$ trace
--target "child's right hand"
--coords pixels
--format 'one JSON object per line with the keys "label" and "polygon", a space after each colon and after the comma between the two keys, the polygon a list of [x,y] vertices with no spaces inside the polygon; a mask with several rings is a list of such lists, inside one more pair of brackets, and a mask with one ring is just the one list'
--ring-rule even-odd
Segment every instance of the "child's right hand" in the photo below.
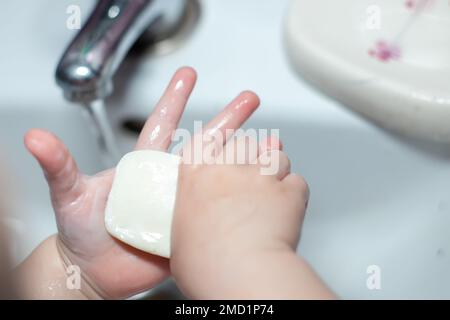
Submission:
{"label": "child's right hand", "polygon": [[[288,157],[278,149],[279,143],[268,143],[268,148],[260,148],[259,160],[270,151],[272,157],[280,159],[276,175],[261,175],[261,160],[255,164],[237,165],[195,165],[181,164],[180,169],[178,191],[172,233],[172,257],[170,262],[172,274],[183,293],[192,298],[297,298],[308,297],[301,285],[312,286],[312,297],[329,297],[327,289],[323,286],[315,287],[320,282],[310,268],[295,253],[306,208],[309,193],[307,185],[303,178],[290,172],[290,165]],[[237,139],[237,147],[245,148],[246,143],[244,139]],[[279,277],[292,274],[292,282]],[[302,274],[295,274],[297,269],[302,270]],[[225,146],[225,152],[232,148]],[[247,163],[253,163],[251,157]]]}

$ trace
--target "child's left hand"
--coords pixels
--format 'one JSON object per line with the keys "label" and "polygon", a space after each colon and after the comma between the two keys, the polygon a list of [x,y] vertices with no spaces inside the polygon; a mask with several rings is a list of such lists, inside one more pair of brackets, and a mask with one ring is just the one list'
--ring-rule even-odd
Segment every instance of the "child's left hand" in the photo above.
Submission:
{"label": "child's left hand", "polygon": [[[66,264],[79,265],[84,281],[80,292],[85,296],[103,298],[124,298],[149,289],[164,279],[169,273],[169,263],[167,259],[151,255],[135,249],[117,240],[109,235],[104,226],[104,212],[114,175],[114,168],[92,176],[86,176],[79,172],[74,160],[62,142],[52,134],[41,130],[32,130],[25,136],[25,144],[29,151],[39,162],[44,172],[49,185],[59,233],[56,237],[49,240],[54,248],[58,248]],[[175,74],[162,98],[147,121],[137,142],[136,149],[149,149],[167,151],[171,141],[171,134],[175,130],[196,80],[196,72],[189,68],[182,68]],[[239,128],[258,106],[260,100],[252,93],[245,91],[207,126],[222,130]]]}

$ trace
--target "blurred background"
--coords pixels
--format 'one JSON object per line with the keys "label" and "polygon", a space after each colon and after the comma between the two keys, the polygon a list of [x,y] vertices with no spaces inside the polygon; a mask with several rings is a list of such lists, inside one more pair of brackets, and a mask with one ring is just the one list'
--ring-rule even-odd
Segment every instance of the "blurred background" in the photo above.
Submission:
{"label": "blurred background", "polygon": [[[262,105],[245,127],[279,130],[294,171],[303,174],[311,187],[311,200],[299,250],[337,294],[344,298],[450,298],[450,152],[447,143],[405,135],[381,128],[322,93],[319,82],[313,86],[302,77],[301,69],[294,66],[293,51],[286,44],[287,18],[294,19],[299,4],[293,6],[289,0],[187,0],[188,4],[175,29],[162,39],[141,39],[118,65],[114,78],[114,89],[106,99],[104,112],[113,132],[121,154],[131,150],[141,124],[150,113],[174,71],[182,65],[193,66],[199,73],[198,84],[187,107],[181,127],[192,128],[194,120],[208,120],[241,90],[251,89],[261,97]],[[6,216],[2,218],[10,232],[14,263],[19,263],[42,240],[56,231],[46,183],[38,165],[26,152],[23,143],[23,136],[28,129],[37,127],[53,131],[67,144],[83,172],[96,173],[106,167],[96,131],[81,104],[67,101],[55,80],[55,71],[65,50],[80,30],[68,27],[68,20],[74,13],[67,8],[80,8],[81,25],[86,22],[96,4],[95,0],[3,0],[0,15],[0,129],[1,201],[8,203]],[[374,265],[381,269],[381,290],[372,290],[367,286],[368,268]],[[172,284],[157,289],[161,297],[178,297]],[[326,31],[338,26],[324,22],[321,27]],[[353,13],[367,15],[362,9]],[[291,30],[290,37],[297,34]]]}

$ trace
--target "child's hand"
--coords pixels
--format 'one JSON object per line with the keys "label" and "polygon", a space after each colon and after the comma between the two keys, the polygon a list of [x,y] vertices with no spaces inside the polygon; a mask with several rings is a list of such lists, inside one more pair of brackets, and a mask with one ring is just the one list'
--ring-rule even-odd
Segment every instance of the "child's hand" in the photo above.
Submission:
{"label": "child's hand", "polygon": [[[327,297],[327,291],[304,261],[295,255],[296,248],[306,208],[309,190],[306,183],[300,176],[290,173],[290,164],[287,155],[279,150],[280,143],[273,137],[265,147],[261,145],[258,164],[236,165],[181,165],[172,234],[172,249],[171,268],[174,278],[181,289],[188,297],[205,299],[228,298],[246,299]],[[262,175],[261,163],[267,164],[268,155],[280,161],[275,175]],[[246,140],[238,137],[236,144],[238,148],[248,148]],[[224,149],[225,154],[236,149],[228,143]],[[248,159],[249,164],[259,155],[255,154]],[[302,270],[300,274],[293,274],[293,270]],[[306,289],[302,286],[308,287],[309,296],[304,294]]]}
{"label": "child's hand", "polygon": [[[32,130],[25,136],[25,143],[29,151],[39,162],[44,172],[49,185],[59,233],[55,241],[66,263],[79,266],[84,280],[81,290],[84,295],[112,298],[123,298],[147,290],[164,279],[169,273],[169,264],[168,260],[139,251],[115,239],[108,234],[104,225],[104,210],[113,179],[114,168],[93,176],[86,176],[79,172],[74,160],[62,142],[53,135],[42,130]],[[147,121],[137,142],[136,149],[149,149],[166,151],[170,145],[172,132],[176,129],[183,110],[196,81],[196,72],[189,68],[182,68],[175,74],[162,98]],[[245,92],[238,97],[218,116],[209,124],[219,130],[234,129],[239,128],[258,106],[259,100],[253,93]]]}

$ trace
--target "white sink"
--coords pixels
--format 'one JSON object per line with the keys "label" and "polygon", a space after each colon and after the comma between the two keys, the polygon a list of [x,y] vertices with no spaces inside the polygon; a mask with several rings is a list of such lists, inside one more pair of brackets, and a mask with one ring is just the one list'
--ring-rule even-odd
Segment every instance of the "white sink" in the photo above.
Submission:
{"label": "white sink", "polygon": [[[263,105],[246,127],[279,128],[294,170],[303,174],[310,184],[312,195],[299,252],[306,257],[330,286],[343,298],[450,298],[450,190],[450,151],[441,144],[419,143],[389,134],[371,125],[310,88],[291,71],[282,44],[282,23],[288,1],[272,0],[263,1],[209,0],[202,2],[202,17],[194,35],[181,49],[167,56],[141,58],[140,66],[132,68],[129,60],[118,76],[128,80],[126,88],[118,88],[118,93],[107,103],[123,152],[131,149],[134,136],[120,129],[120,122],[131,117],[145,117],[154,105],[174,70],[181,65],[191,65],[199,71],[199,82],[190,102],[182,125],[192,127],[192,120],[208,119],[242,89],[252,89],[260,94]],[[7,28],[0,29],[0,37],[4,39],[0,59],[6,62],[0,88],[0,141],[3,151],[0,157],[9,169],[16,208],[9,216],[12,227],[16,230],[15,258],[18,263],[41,239],[56,231],[44,179],[37,164],[26,153],[22,145],[22,136],[29,127],[49,128],[65,140],[85,172],[95,172],[102,167],[100,154],[96,150],[88,125],[77,107],[67,104],[53,81],[53,72],[60,54],[75,31],[65,29],[66,5],[79,3],[85,15],[89,10],[92,1],[61,1],[41,0],[26,4],[22,1],[9,1],[0,15]],[[370,290],[366,287],[367,269],[371,264],[381,267],[381,290]],[[16,37],[25,37],[26,41],[16,41]],[[135,70],[125,77],[130,69]]]}

